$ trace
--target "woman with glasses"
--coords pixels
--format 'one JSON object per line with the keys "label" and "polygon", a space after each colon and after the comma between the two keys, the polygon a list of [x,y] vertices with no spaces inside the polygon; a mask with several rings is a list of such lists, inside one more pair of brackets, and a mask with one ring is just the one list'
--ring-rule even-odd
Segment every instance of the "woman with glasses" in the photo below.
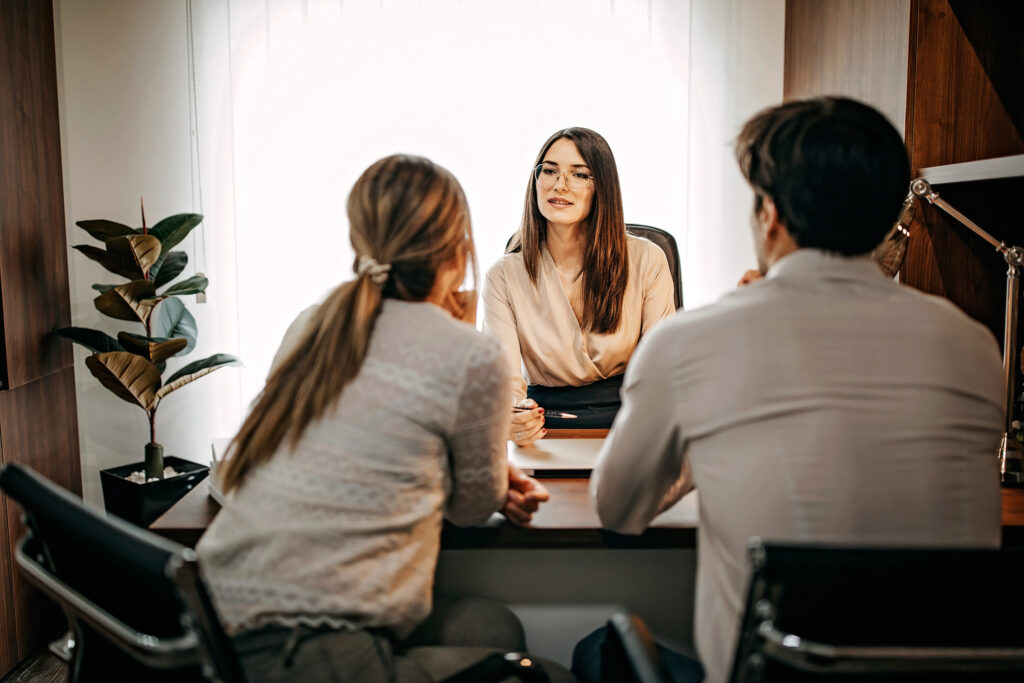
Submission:
{"label": "woman with glasses", "polygon": [[[488,271],[484,290],[485,328],[501,340],[513,372],[513,399],[522,410],[513,415],[509,436],[517,445],[529,445],[546,434],[546,427],[587,428],[609,427],[618,407],[622,374],[639,340],[654,324],[674,311],[673,286],[665,253],[651,242],[627,234],[615,161],[609,145],[600,134],[585,128],[568,128],[554,133],[542,146],[528,182],[522,222],[505,255]],[[578,416],[574,419],[544,418],[544,409],[556,409]]]}

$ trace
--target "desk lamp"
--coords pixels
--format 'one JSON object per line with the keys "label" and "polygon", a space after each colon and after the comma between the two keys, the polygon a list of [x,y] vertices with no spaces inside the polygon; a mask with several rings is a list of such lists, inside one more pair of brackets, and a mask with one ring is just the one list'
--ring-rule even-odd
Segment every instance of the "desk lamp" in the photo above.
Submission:
{"label": "desk lamp", "polygon": [[1017,364],[1017,324],[1020,287],[1020,269],[1024,262],[1024,249],[1018,246],[1008,246],[988,233],[941,198],[924,178],[911,181],[911,192],[918,197],[940,208],[994,247],[1003,257],[1008,267],[1007,274],[1003,348],[1003,365],[1005,388],[1005,419],[1004,430],[998,452],[1002,482],[1006,485],[1024,486],[1024,460],[1020,449],[1013,444],[1012,434],[1015,371]]}

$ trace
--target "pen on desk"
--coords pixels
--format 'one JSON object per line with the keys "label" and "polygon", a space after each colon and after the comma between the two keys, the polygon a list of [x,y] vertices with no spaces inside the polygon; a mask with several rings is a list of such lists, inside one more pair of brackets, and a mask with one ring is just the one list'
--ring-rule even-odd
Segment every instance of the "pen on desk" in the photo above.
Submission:
{"label": "pen on desk", "polygon": [[[575,419],[579,416],[570,413],[554,410],[545,410],[544,416],[557,419]],[[513,412],[527,412],[534,409],[530,408],[520,407],[513,407]]]}

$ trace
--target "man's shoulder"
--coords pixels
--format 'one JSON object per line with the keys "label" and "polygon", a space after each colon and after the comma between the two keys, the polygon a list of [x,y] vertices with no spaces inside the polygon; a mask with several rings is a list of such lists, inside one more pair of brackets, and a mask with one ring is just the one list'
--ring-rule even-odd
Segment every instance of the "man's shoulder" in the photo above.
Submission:
{"label": "man's shoulder", "polygon": [[676,334],[686,334],[698,332],[702,329],[723,325],[729,326],[744,322],[766,314],[784,303],[784,295],[772,291],[772,283],[765,281],[760,282],[727,292],[714,301],[699,307],[682,311],[662,321],[659,325],[659,329],[672,328]]}
{"label": "man's shoulder", "polygon": [[928,322],[934,325],[946,335],[958,334],[987,344],[995,341],[994,335],[986,326],[970,317],[951,301],[943,297],[923,292],[912,287],[900,285],[896,289],[904,300],[900,319],[906,320],[906,313],[910,312],[913,316],[912,320],[918,323]]}

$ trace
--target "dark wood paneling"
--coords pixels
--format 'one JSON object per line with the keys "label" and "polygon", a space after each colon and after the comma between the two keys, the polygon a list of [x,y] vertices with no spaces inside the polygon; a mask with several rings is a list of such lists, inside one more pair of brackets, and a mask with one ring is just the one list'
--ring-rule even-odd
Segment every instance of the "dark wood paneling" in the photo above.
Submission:
{"label": "dark wood paneling", "polygon": [[[73,362],[70,344],[52,334],[53,330],[70,324],[70,313],[52,3],[47,0],[0,0],[0,279],[0,379],[0,461],[25,463],[54,481],[80,494],[81,482]],[[63,626],[60,612],[22,580],[13,562],[13,549],[22,532],[18,505],[2,497],[0,511],[0,674],[41,646]]]}
{"label": "dark wood paneling", "polygon": [[[16,631],[14,615],[13,574],[13,558],[4,550],[10,546],[10,535],[7,520],[7,497],[0,493],[0,675],[8,671],[18,663],[19,659],[17,650]],[[2,425],[0,425],[0,464],[2,460]]]}
{"label": "dark wood paneling", "polygon": [[[1023,153],[1024,149],[1020,128],[1024,117],[1024,47],[1019,28],[1024,18],[1024,3],[995,0],[914,0],[916,32],[912,40],[915,57],[912,63],[910,126],[913,134],[909,141],[912,167],[917,169]],[[924,205],[912,229],[902,281],[921,290],[946,297],[990,329],[1002,345],[1005,304],[1005,262],[987,243],[940,209]],[[1024,244],[1024,224],[1019,220],[1018,199],[1024,192],[1024,179],[1016,178],[939,185],[935,187],[942,197],[989,233],[1009,244]]]}
{"label": "dark wood paneling", "polygon": [[71,365],[73,359],[69,343],[50,334],[51,330],[71,324],[65,231],[52,2],[35,0],[0,0],[0,198],[0,294],[3,298],[2,312],[7,386],[16,387]]}
{"label": "dark wood paneling", "polygon": [[1024,41],[1021,37],[1021,27],[1024,23],[1024,2],[997,0],[973,0],[969,2],[941,0],[918,0],[917,9],[916,62],[914,66],[912,127],[914,135],[911,151],[912,166],[916,169],[1022,153],[1024,149],[1021,127],[1024,117],[1022,103],[1024,83]]}
{"label": "dark wood paneling", "polygon": [[[0,446],[5,464],[15,462],[30,466],[44,476],[80,495],[81,479],[73,367],[68,367],[41,379],[11,390],[0,392]],[[13,583],[19,660],[27,656],[43,642],[58,635],[63,622],[59,611],[15,573]],[[12,558],[14,542],[23,534],[20,507],[8,498],[5,503],[9,542],[6,549]]]}
{"label": "dark wood paneling", "polygon": [[784,98],[788,100],[824,95],[843,95],[867,102],[881,110],[902,133],[906,118],[908,49],[910,29],[910,0],[786,0]]}

